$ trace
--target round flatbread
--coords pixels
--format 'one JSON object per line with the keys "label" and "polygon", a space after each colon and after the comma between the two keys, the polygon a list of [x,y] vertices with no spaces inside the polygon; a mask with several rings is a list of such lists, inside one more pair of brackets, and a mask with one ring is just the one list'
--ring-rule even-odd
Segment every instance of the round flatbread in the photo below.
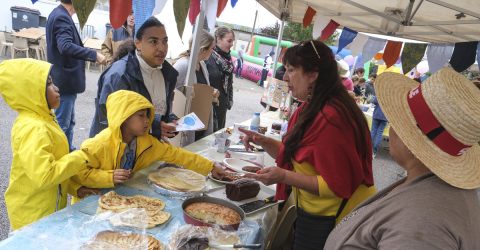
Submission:
{"label": "round flatbread", "polygon": [[165,249],[164,245],[159,241],[153,237],[149,235],[143,235],[132,233],[126,233],[114,231],[102,231],[97,234],[93,239],[93,240],[83,245],[80,249],[85,250],[110,249],[119,249],[124,250],[131,249],[138,250],[142,249],[155,250],[161,250]]}
{"label": "round flatbread", "polygon": [[190,170],[178,168],[166,167],[154,172],[149,174],[148,178],[152,182],[157,185],[166,189],[181,192],[196,192],[200,191],[205,188],[206,182],[206,178],[202,175]]}

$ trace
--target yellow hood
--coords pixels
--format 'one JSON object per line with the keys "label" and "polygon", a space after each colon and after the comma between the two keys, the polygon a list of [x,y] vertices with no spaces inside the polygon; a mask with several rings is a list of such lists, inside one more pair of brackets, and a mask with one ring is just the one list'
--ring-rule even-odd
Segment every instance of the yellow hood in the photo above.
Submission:
{"label": "yellow hood", "polygon": [[106,104],[107,116],[108,123],[114,137],[121,140],[122,137],[120,129],[121,125],[132,115],[137,111],[145,109],[149,109],[150,128],[154,119],[154,108],[152,104],[144,97],[136,92],[125,90],[120,90],[113,93],[108,96]]}
{"label": "yellow hood", "polygon": [[20,113],[24,111],[34,112],[35,113],[42,117],[50,117],[52,114],[46,99],[46,86],[49,73],[51,68],[51,64],[46,62],[32,59],[15,59],[11,60],[7,60],[0,63],[0,92],[7,104],[13,109]]}

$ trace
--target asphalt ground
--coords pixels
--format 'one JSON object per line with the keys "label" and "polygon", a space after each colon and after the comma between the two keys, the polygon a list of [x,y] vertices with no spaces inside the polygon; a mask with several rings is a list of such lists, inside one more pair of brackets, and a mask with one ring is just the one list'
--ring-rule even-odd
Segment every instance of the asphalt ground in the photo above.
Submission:
{"label": "asphalt ground", "polygon": [[[10,131],[13,123],[17,115],[17,113],[9,108],[1,97],[0,99],[0,204],[0,240],[7,239],[10,227],[7,215],[4,199],[4,194],[8,185],[9,175],[12,157],[10,142]],[[227,126],[231,126],[236,122],[240,122],[251,118],[253,113],[262,111],[263,109],[259,102],[263,89],[252,82],[244,79],[234,78],[234,106],[227,114]],[[91,71],[86,71],[86,80],[87,84],[85,92],[78,95],[75,108],[76,124],[74,131],[74,145],[78,148],[83,140],[87,139],[91,122],[94,112],[94,99],[97,89],[97,82],[100,74],[97,68],[91,68]],[[378,189],[381,189],[392,183],[402,177],[404,173],[390,157],[386,148],[388,143],[384,142],[384,147],[377,155],[373,163],[375,182]]]}

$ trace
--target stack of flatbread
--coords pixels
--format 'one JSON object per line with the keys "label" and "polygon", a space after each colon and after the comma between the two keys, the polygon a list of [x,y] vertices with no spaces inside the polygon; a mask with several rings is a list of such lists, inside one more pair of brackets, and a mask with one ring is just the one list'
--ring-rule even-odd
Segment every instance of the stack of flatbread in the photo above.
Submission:
{"label": "stack of flatbread", "polygon": [[112,231],[102,231],[97,234],[93,239],[93,240],[84,245],[79,249],[84,250],[104,250],[108,249],[123,250],[141,250],[139,249],[146,250],[144,249],[153,250],[161,250],[165,249],[164,245],[159,241],[153,237],[148,235],[143,235],[132,233],[127,233]]}
{"label": "stack of flatbread", "polygon": [[[164,223],[170,218],[170,213],[163,211],[165,204],[162,200],[148,197],[141,195],[129,196],[131,197],[119,195],[114,191],[110,191],[100,197],[97,212],[98,213],[109,211],[122,214],[118,216],[112,216],[109,221],[115,226],[127,226],[138,227],[139,223],[147,221],[147,228],[151,228]],[[125,214],[128,216],[120,216]]]}
{"label": "stack of flatbread", "polygon": [[206,182],[206,177],[193,171],[180,168],[167,167],[159,169],[159,170],[149,174],[148,179],[155,184],[163,188],[174,191],[183,192],[196,192],[200,191],[205,188]]}

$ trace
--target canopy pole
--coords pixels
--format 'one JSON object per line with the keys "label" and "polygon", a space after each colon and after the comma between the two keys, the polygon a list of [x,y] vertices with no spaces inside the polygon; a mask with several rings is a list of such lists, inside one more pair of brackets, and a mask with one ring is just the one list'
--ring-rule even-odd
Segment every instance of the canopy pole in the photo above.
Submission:
{"label": "canopy pole", "polygon": [[199,37],[202,31],[204,25],[205,15],[207,0],[201,0],[201,7],[199,15],[197,17],[194,29],[192,40],[192,47],[190,53],[186,77],[185,82],[185,94],[186,98],[185,113],[186,114],[190,113],[191,102],[192,100],[193,88],[192,86],[197,64],[199,47],[200,46],[199,41]]}
{"label": "canopy pole", "polygon": [[251,31],[250,38],[247,45],[246,50],[247,52],[250,48],[250,44],[253,37],[254,32],[256,24],[258,12],[258,8],[257,7],[255,14],[255,16],[253,26]]}
{"label": "canopy pole", "polygon": [[281,49],[281,42],[283,37],[284,25],[285,21],[283,20],[282,19],[280,26],[279,35],[278,33],[277,45],[275,53],[273,73],[273,76],[275,76],[277,69],[277,65],[278,61],[280,54],[279,56]]}

